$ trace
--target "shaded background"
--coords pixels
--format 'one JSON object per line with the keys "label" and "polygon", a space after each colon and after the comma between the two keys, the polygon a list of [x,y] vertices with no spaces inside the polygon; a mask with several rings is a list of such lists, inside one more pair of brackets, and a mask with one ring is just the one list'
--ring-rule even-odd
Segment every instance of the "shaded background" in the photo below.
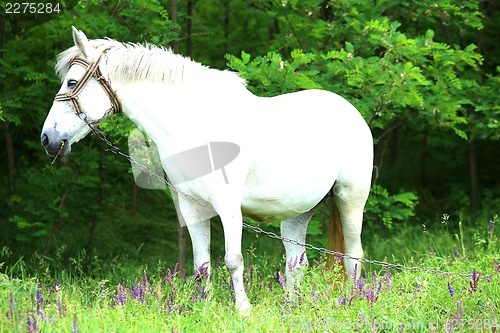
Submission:
{"label": "shaded background", "polygon": [[[211,67],[238,71],[248,82],[250,90],[263,97],[310,88],[328,89],[345,97],[359,109],[371,127],[375,141],[375,167],[372,193],[366,208],[363,238],[368,255],[379,259],[408,242],[398,243],[394,235],[420,230],[423,223],[429,228],[442,222],[442,214],[449,214],[452,221],[464,221],[467,226],[486,225],[500,208],[499,149],[500,106],[499,87],[500,33],[497,25],[500,5],[494,1],[434,1],[208,0],[140,0],[78,1],[58,1],[58,12],[34,14],[6,13],[6,3],[1,4],[0,22],[0,261],[12,268],[23,256],[28,270],[43,267],[58,269],[77,265],[85,273],[113,269],[130,261],[143,265],[153,265],[159,261],[186,263],[190,261],[190,245],[185,230],[179,227],[170,197],[166,191],[141,189],[134,184],[129,162],[107,151],[104,143],[92,135],[75,146],[73,153],[54,162],[46,156],[39,141],[41,127],[60,85],[53,69],[55,56],[72,45],[71,25],[83,30],[89,38],[110,37],[121,41],[160,44]],[[134,126],[120,114],[100,126],[112,142],[127,152],[127,137]],[[244,244],[250,254],[281,254],[280,243],[245,231]],[[321,246],[325,245],[324,232],[329,210],[325,202],[311,223],[309,242]],[[213,257],[223,255],[223,239],[219,223],[214,218]],[[277,223],[264,228],[277,231]],[[450,232],[458,232],[452,225]]]}

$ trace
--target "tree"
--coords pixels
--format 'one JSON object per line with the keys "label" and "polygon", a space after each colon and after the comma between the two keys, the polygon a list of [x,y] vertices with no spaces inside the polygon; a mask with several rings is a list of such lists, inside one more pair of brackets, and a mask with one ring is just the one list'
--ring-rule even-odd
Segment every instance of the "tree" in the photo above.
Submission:
{"label": "tree", "polygon": [[[377,175],[367,210],[367,227],[389,226],[410,217],[435,220],[443,212],[471,213],[469,206],[482,207],[484,214],[492,214],[499,206],[498,153],[500,102],[498,65],[498,5],[493,2],[443,0],[392,0],[367,2],[363,0],[210,0],[204,1],[182,0],[87,0],[83,1],[61,1],[61,12],[50,15],[6,15],[3,6],[0,15],[0,120],[2,126],[0,158],[4,172],[0,174],[0,220],[0,240],[21,255],[44,250],[50,256],[61,243],[72,243],[75,249],[94,243],[97,247],[101,228],[108,230],[120,224],[119,237],[131,242],[142,236],[146,225],[149,229],[170,230],[162,247],[176,251],[177,223],[174,210],[161,192],[132,190],[128,163],[102,151],[95,138],[89,137],[78,145],[78,150],[65,161],[46,158],[39,143],[40,128],[60,84],[53,71],[55,54],[72,45],[70,25],[86,31],[90,38],[110,37],[121,41],[146,42],[177,48],[178,52],[212,67],[236,69],[247,80],[249,89],[263,97],[304,89],[317,88],[328,89],[345,97],[357,107],[369,123],[375,138]],[[101,126],[108,137],[122,149],[132,126],[124,117],[115,117]],[[142,222],[139,208],[161,210],[161,217],[151,214]],[[139,210],[134,219],[130,218],[133,192]],[[120,249],[132,247],[119,243]]]}

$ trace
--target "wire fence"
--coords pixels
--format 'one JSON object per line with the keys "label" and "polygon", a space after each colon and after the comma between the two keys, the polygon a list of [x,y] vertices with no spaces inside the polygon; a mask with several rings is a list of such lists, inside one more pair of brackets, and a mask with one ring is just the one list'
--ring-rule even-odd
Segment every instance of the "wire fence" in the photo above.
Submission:
{"label": "wire fence", "polygon": [[[325,248],[319,247],[306,243],[301,243],[295,240],[284,237],[273,232],[267,231],[259,227],[243,222],[243,227],[252,231],[258,234],[263,234],[271,238],[299,246],[328,255],[336,257],[340,260],[345,258],[357,261],[366,264],[404,271],[409,271],[437,275],[448,276],[471,277],[470,273],[447,271],[416,266],[407,266],[400,264],[370,259],[355,257],[348,254],[330,250]],[[146,166],[140,163],[133,157],[124,153],[107,138],[104,133],[95,127],[88,120],[84,112],[83,119],[90,128],[93,134],[106,143],[109,147],[107,150],[126,159],[131,163],[135,164],[140,170],[145,172],[168,187],[178,195],[195,204],[200,206],[205,210],[209,209],[213,210],[213,208],[207,208],[205,204],[200,203],[197,199],[179,190],[175,185],[171,183],[165,175],[160,175],[152,171]]]}

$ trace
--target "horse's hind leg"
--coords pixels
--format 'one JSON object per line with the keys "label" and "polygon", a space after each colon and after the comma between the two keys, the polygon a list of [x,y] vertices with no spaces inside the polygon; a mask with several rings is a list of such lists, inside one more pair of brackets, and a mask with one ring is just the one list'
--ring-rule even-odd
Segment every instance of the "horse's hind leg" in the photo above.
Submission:
{"label": "horse's hind leg", "polygon": [[[339,211],[340,216],[342,223],[343,234],[345,243],[346,254],[353,258],[363,258],[363,251],[361,243],[361,237],[363,214],[364,207],[369,193],[370,184],[353,184],[337,182],[334,188],[334,199]],[[360,262],[354,259],[344,257],[344,261],[347,277],[352,279],[357,264],[357,273],[356,279],[360,275]]]}
{"label": "horse's hind leg", "polygon": [[[299,281],[302,275],[299,271],[297,274],[297,269],[307,265],[307,257],[305,251],[305,247],[302,245],[293,244],[284,240],[283,243],[286,253],[286,275],[287,285],[292,286],[295,282],[296,277]],[[298,242],[300,244],[305,244],[307,227],[310,220],[314,213],[315,209],[314,208],[307,212],[281,222],[281,236],[288,239]]]}

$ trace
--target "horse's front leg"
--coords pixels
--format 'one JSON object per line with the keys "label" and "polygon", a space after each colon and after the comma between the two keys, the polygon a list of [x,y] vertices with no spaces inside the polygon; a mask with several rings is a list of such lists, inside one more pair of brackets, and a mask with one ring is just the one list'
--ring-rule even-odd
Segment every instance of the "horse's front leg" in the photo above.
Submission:
{"label": "horse's front leg", "polygon": [[207,277],[207,288],[209,287],[210,275],[210,220],[204,220],[206,221],[193,222],[187,224],[188,229],[192,242],[193,255],[194,263],[194,273],[199,277]]}
{"label": "horse's front leg", "polygon": [[242,227],[242,214],[239,208],[219,213],[223,226],[225,241],[225,263],[230,273],[234,289],[235,295],[236,307],[240,314],[247,317],[250,313],[251,306],[246,294],[243,281],[243,272],[244,268],[243,257],[241,251]]}

